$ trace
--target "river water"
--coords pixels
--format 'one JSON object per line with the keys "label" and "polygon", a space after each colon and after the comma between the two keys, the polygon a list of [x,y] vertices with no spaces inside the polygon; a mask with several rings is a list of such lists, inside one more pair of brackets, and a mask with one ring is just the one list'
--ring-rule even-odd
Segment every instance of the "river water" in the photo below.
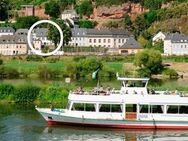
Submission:
{"label": "river water", "polygon": [[170,141],[174,141],[178,140],[183,141],[188,141],[188,130],[171,130],[173,131],[167,130],[130,130],[122,129],[96,128],[84,127],[62,126],[48,126],[39,113],[35,110],[34,105],[18,105],[6,104],[6,105],[0,104],[0,141]]}

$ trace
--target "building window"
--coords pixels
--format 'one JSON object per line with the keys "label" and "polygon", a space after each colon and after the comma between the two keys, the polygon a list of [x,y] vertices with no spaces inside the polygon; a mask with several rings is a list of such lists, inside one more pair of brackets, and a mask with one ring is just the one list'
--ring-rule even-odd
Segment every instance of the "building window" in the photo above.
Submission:
{"label": "building window", "polygon": [[121,39],[119,39],[119,44],[121,41]]}
{"label": "building window", "polygon": [[106,39],[103,39],[103,42],[106,43]]}
{"label": "building window", "polygon": [[122,43],[124,43],[124,39],[122,39]]}
{"label": "building window", "polygon": [[96,39],[94,39],[94,43],[96,43]]}
{"label": "building window", "polygon": [[108,43],[110,43],[110,39],[108,39]]}
{"label": "building window", "polygon": [[98,42],[101,43],[101,39],[98,39]]}
{"label": "building window", "polygon": [[89,43],[92,43],[92,39],[89,39]]}

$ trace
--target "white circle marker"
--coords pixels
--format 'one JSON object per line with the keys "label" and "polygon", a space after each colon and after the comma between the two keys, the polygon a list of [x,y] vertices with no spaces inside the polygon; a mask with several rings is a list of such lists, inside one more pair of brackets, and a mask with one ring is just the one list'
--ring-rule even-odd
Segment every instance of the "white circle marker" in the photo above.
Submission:
{"label": "white circle marker", "polygon": [[[43,56],[49,56],[54,54],[62,47],[63,43],[63,33],[59,25],[52,21],[48,20],[41,20],[33,24],[30,28],[28,32],[27,38],[28,42],[28,44],[30,48],[35,54]],[[48,23],[54,25],[58,30],[60,34],[60,41],[58,47],[54,50],[52,52],[46,53],[39,52],[38,50],[34,49],[34,48],[31,42],[31,35],[32,31],[34,28],[36,26],[42,23]]]}

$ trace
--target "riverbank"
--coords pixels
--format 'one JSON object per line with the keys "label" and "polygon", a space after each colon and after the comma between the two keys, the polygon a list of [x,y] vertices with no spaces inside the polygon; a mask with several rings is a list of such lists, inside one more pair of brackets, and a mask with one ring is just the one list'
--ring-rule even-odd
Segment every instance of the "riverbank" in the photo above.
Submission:
{"label": "riverbank", "polygon": [[[22,56],[12,57],[0,56],[4,63],[0,66],[1,78],[35,78],[52,79],[68,77],[72,77],[76,78],[84,75],[84,77],[91,74],[100,64],[102,67],[102,72],[99,76],[111,76],[109,77],[115,76],[116,72],[123,75],[131,75],[135,76],[137,68],[133,65],[134,56],[73,56],[53,56],[45,58],[38,56],[32,55],[34,56]],[[176,57],[178,56],[172,56],[168,57],[164,56],[163,59],[163,64],[167,65],[167,68],[171,68],[177,71],[178,75],[188,76],[188,72],[187,67],[182,67],[188,64],[188,57],[182,56]],[[77,71],[85,68],[86,71],[79,72]],[[90,65],[94,63],[96,65]]]}
{"label": "riverbank", "polygon": [[[77,87],[82,86],[85,91],[92,90],[95,86],[96,88],[97,82],[94,80],[89,80],[85,79],[76,81],[72,81],[69,83],[65,83],[63,80],[55,81],[40,82],[36,80],[27,80],[23,79],[22,82],[19,79],[19,84],[17,84],[17,80],[12,80],[1,82],[0,83],[0,103],[24,103],[28,104],[41,105],[45,107],[50,105],[51,104],[62,107],[61,106],[65,107],[67,103],[68,97],[68,95],[70,91],[74,91]],[[148,88],[150,89],[167,91],[173,91],[177,90],[179,91],[183,91],[183,93],[188,93],[188,79],[184,78],[186,79],[152,79],[149,81]],[[102,79],[101,78],[100,83],[104,88],[111,87],[116,89],[120,89],[121,86],[121,82],[116,80],[117,79],[110,80]]]}

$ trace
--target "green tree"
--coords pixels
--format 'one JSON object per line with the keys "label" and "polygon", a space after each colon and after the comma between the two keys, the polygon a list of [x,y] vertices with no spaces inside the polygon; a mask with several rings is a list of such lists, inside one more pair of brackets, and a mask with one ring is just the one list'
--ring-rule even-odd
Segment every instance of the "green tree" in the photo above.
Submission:
{"label": "green tree", "polygon": [[9,5],[9,0],[0,0],[0,21],[4,21],[4,20],[8,19],[8,15]]}
{"label": "green tree", "polygon": [[16,18],[17,23],[16,21],[15,25],[16,29],[23,28],[30,28],[35,22],[39,21],[39,18],[35,16],[27,16],[25,17],[20,17]]}
{"label": "green tree", "polygon": [[77,78],[80,76],[84,76],[88,75],[91,76],[91,75],[98,67],[102,69],[103,65],[101,61],[95,58],[89,58],[81,60],[77,63]]}
{"label": "green tree", "polygon": [[140,75],[145,76],[151,76],[153,74],[157,74],[161,72],[163,68],[162,63],[162,57],[159,51],[157,51],[153,49],[145,49],[144,51],[140,52],[137,54],[136,55],[134,61],[134,65],[138,66],[139,67],[138,72]]}
{"label": "green tree", "polygon": [[155,11],[149,11],[151,12],[146,12],[144,15],[149,24],[152,24],[155,20],[156,22],[157,16],[157,12]]}
{"label": "green tree", "polygon": [[79,27],[82,28],[94,28],[96,25],[97,24],[96,21],[84,20],[79,20]]}
{"label": "green tree", "polygon": [[123,21],[124,23],[124,28],[126,28],[130,30],[132,27],[132,22],[130,17],[127,13],[126,15],[125,13]]}
{"label": "green tree", "polygon": [[78,12],[82,17],[84,15],[89,17],[92,13],[93,11],[93,6],[91,1],[89,0],[84,0],[78,7]]}
{"label": "green tree", "polygon": [[68,6],[72,6],[76,5],[76,0],[60,0],[61,10],[63,10],[67,8]]}
{"label": "green tree", "polygon": [[160,9],[161,8],[162,0],[144,0],[144,7],[151,9],[149,10],[153,10]]}
{"label": "green tree", "polygon": [[134,26],[136,29],[136,31],[138,34],[149,27],[150,26],[149,22],[148,22],[143,14],[142,14],[138,16],[137,17],[134,22]]}
{"label": "green tree", "polygon": [[[71,39],[72,34],[70,28],[68,27],[67,26],[64,22],[63,20],[55,20],[55,21],[61,28],[63,32],[63,45],[67,45],[68,43]],[[48,39],[52,40],[55,45],[56,47],[57,45],[60,41],[60,35],[58,30],[53,25],[49,25],[48,38]]]}
{"label": "green tree", "polygon": [[0,65],[4,64],[3,63],[3,60],[1,58],[0,60]]}
{"label": "green tree", "polygon": [[156,42],[152,45],[152,47],[153,49],[158,50],[162,53],[165,51],[163,50],[164,48],[163,49],[164,44],[165,43],[161,40]]}
{"label": "green tree", "polygon": [[49,1],[49,2],[45,4],[45,14],[47,14],[51,16],[51,17],[58,18],[60,14],[60,7],[58,2],[53,0],[51,1]]}

